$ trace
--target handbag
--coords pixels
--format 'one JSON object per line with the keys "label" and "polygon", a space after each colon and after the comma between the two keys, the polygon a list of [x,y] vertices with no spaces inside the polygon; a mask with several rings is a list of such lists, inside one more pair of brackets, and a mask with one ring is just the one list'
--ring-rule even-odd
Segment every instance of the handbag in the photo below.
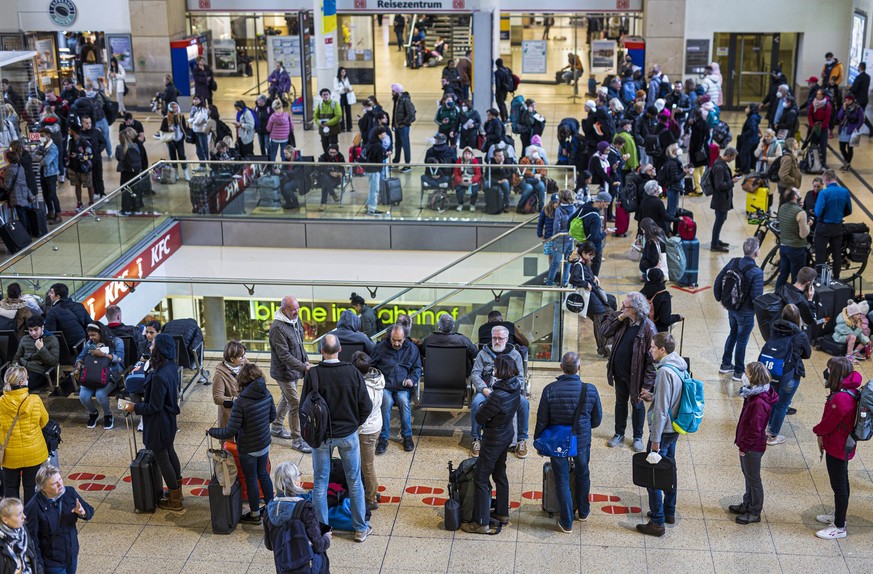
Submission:
{"label": "handbag", "polygon": [[357,103],[357,100],[355,92],[353,90],[346,93],[346,97],[347,103],[348,105],[352,105]]}
{"label": "handbag", "polygon": [[609,304],[608,296],[604,289],[595,283],[592,287],[592,292],[603,304],[608,306]]}
{"label": "handbag", "polygon": [[213,474],[222,488],[222,492],[224,496],[230,496],[232,493],[232,489],[238,478],[238,469],[231,453],[222,448],[215,449],[210,447],[206,453],[213,466]]}
{"label": "handbag", "polygon": [[574,457],[578,454],[578,448],[576,430],[581,407],[587,392],[587,383],[582,382],[582,387],[577,405],[574,412],[572,425],[548,425],[534,441],[534,447],[541,456],[545,456],[561,458]]}
{"label": "handbag", "polygon": [[855,130],[850,137],[849,144],[850,147],[859,147],[861,143],[861,134],[859,130]]}
{"label": "handbag", "polygon": [[196,142],[195,134],[192,130],[188,129],[189,130],[184,130],[185,140],[186,143],[191,144],[195,144]]}
{"label": "handbag", "polygon": [[637,236],[634,242],[629,249],[625,254],[626,258],[632,261],[638,262],[641,260],[642,252],[642,236]]}
{"label": "handbag", "polygon": [[478,133],[477,136],[477,143],[476,148],[480,151],[486,151],[482,149],[485,145],[486,137],[484,133]]}
{"label": "handbag", "polygon": [[659,256],[659,261],[657,267],[663,271],[665,277],[669,277],[669,270],[666,252],[661,250],[659,242],[656,246]]}
{"label": "handbag", "polygon": [[158,132],[159,136],[158,138],[160,142],[165,143],[170,143],[175,140],[175,136],[174,132],[165,132],[162,131]]}
{"label": "handbag", "polygon": [[5,458],[5,451],[15,426],[20,416],[20,412],[22,407],[29,397],[28,395],[20,404],[18,410],[11,424],[6,437],[0,449],[0,465],[2,465]]}
{"label": "handbag", "polygon": [[578,289],[577,292],[568,294],[564,301],[564,309],[569,312],[578,314],[582,316],[587,316],[587,312],[590,300],[590,291],[583,289]]}

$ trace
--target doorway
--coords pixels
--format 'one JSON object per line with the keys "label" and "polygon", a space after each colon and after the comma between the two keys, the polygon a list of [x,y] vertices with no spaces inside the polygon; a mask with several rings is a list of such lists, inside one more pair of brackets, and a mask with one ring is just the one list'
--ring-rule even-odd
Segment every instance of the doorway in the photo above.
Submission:
{"label": "doorway", "polygon": [[757,33],[753,34],[739,33],[716,33],[714,37],[715,62],[719,63],[723,76],[724,109],[735,110],[741,109],[750,103],[761,103],[767,95],[770,84],[770,72],[777,66],[781,67],[792,88],[796,83],[795,77],[798,33]]}

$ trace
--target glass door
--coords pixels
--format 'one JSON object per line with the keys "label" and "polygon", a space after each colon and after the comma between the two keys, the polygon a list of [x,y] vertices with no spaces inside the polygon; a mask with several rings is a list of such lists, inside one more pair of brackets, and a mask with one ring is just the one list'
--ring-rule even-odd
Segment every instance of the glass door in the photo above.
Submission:
{"label": "glass door", "polygon": [[797,34],[761,34],[717,33],[714,38],[715,60],[720,65],[724,79],[725,109],[741,109],[750,103],[756,102],[760,103],[767,95],[770,83],[770,71],[779,66],[789,79],[789,85],[793,85],[797,39]]}

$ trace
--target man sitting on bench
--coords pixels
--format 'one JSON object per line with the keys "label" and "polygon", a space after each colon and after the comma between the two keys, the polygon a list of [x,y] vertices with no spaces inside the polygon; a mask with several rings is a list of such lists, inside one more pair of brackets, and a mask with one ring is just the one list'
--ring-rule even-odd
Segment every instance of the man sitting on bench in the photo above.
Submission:
{"label": "man sitting on bench", "polygon": [[[526,360],[528,352],[529,341],[521,332],[516,329],[515,325],[511,322],[504,320],[500,311],[491,311],[488,315],[488,322],[479,327],[478,334],[478,343],[480,347],[489,344],[492,340],[492,329],[496,326],[502,326],[508,330],[509,334],[509,344],[514,345],[517,351],[521,354],[522,358]],[[524,374],[523,369],[520,373]]]}

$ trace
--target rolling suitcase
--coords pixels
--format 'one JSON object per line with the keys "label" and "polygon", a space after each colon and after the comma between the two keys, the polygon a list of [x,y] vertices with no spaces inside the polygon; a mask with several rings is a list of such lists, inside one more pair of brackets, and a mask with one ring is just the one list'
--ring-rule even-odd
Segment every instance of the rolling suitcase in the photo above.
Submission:
{"label": "rolling suitcase", "polygon": [[764,212],[768,212],[772,203],[772,195],[768,187],[760,187],[752,193],[746,193],[746,199],[745,210],[748,215],[753,215],[759,211]]}
{"label": "rolling suitcase", "polygon": [[0,226],[0,238],[2,238],[7,250],[10,254],[14,254],[28,246],[32,241],[31,236],[27,229],[26,225],[21,222],[12,219],[14,211],[9,209],[10,216],[8,221],[4,222]]}
{"label": "rolling suitcase", "polygon": [[134,427],[130,422],[130,414],[125,414],[124,419],[129,435],[129,444],[132,461],[130,465],[131,482],[134,501],[134,511],[138,513],[155,511],[161,496],[162,486],[162,480],[157,462],[152,451],[145,449],[137,450]]}
{"label": "rolling suitcase", "polygon": [[[550,518],[559,512],[559,505],[556,490],[554,475],[552,471],[551,462],[545,462],[543,466],[543,481],[542,510],[548,513]],[[577,509],[575,478],[574,458],[569,458],[570,472],[569,479],[572,501],[573,499],[573,511]]]}
{"label": "rolling suitcase", "polygon": [[680,334],[680,338],[679,355],[686,363],[689,376],[693,376],[692,373],[693,373],[691,363],[690,357],[685,356],[683,355],[684,339],[684,334],[685,320],[683,317],[682,321],[682,325]]}
{"label": "rolling suitcase", "polygon": [[400,179],[395,177],[382,178],[380,182],[379,202],[383,205],[398,205],[403,199],[402,189]]}
{"label": "rolling suitcase", "polygon": [[649,453],[641,452],[633,455],[632,460],[632,482],[637,486],[671,492],[676,489],[676,469],[674,460],[663,457],[657,464],[650,464],[646,459]]}
{"label": "rolling suitcase", "polygon": [[488,214],[501,214],[504,208],[502,190],[498,187],[489,187],[484,190],[485,202],[485,212]]}
{"label": "rolling suitcase", "polygon": [[202,214],[209,214],[209,204],[210,178],[206,176],[196,176],[191,178],[188,183],[189,189],[189,194],[193,213]]}
{"label": "rolling suitcase", "polygon": [[47,234],[48,230],[45,209],[38,201],[36,207],[25,209],[25,216],[27,220],[26,225],[32,237],[37,238]]}
{"label": "rolling suitcase", "polygon": [[[234,531],[242,516],[242,502],[243,498],[242,489],[238,476],[234,477],[229,496],[224,493],[224,489],[220,482],[216,473],[215,462],[210,458],[212,474],[208,489],[208,496],[209,500],[212,531],[217,534],[229,534]],[[211,437],[209,443],[211,449]]]}
{"label": "rolling suitcase", "polygon": [[697,238],[690,240],[682,240],[682,247],[685,253],[686,265],[685,272],[677,283],[681,286],[696,286],[698,283],[699,257],[700,253],[700,244]]}
{"label": "rolling suitcase", "polygon": [[851,286],[836,280],[831,280],[829,285],[815,283],[815,290],[821,304],[822,318],[826,318],[836,317],[846,307],[848,300],[852,298],[852,290]]}

